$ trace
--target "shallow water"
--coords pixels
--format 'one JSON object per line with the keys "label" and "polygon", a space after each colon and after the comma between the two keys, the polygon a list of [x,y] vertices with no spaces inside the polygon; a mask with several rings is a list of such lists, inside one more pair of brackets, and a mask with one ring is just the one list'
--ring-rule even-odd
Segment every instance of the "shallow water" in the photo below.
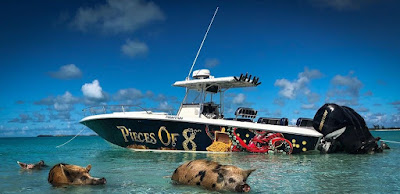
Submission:
{"label": "shallow water", "polygon": [[[171,184],[170,178],[168,178],[179,165],[189,160],[206,158],[225,164],[233,164],[245,169],[250,168],[258,169],[249,177],[248,182],[252,189],[250,193],[369,193],[387,193],[400,192],[400,177],[398,164],[400,160],[400,144],[394,142],[400,142],[400,131],[380,132],[374,130],[373,135],[381,137],[385,140],[396,141],[388,144],[393,149],[387,150],[380,154],[366,155],[332,154],[323,156],[317,152],[295,155],[272,155],[240,153],[224,154],[153,152],[137,152],[113,146],[99,137],[78,137],[61,148],[55,147],[67,141],[72,137],[12,138],[0,138],[0,156],[2,163],[0,167],[0,193],[14,193],[18,192],[39,193],[62,193],[66,192],[83,193],[216,193],[196,187],[184,186]],[[91,175],[95,177],[104,177],[108,180],[106,185],[98,186],[71,186],[63,188],[52,187],[47,181],[48,172],[52,166],[60,162],[84,166],[92,164]],[[34,163],[43,160],[50,166],[43,170],[21,170],[15,161]]]}

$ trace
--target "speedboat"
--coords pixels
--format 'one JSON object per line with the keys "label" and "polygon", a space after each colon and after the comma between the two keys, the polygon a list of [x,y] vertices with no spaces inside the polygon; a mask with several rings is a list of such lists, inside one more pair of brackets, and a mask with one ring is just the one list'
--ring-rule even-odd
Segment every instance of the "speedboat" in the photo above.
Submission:
{"label": "speedboat", "polygon": [[257,116],[258,111],[248,107],[238,107],[233,118],[226,118],[224,114],[224,94],[228,89],[237,88],[256,87],[261,84],[259,78],[246,73],[239,76],[221,77],[212,77],[208,69],[202,69],[193,72],[192,79],[174,82],[173,86],[186,88],[186,93],[177,113],[173,115],[162,112],[153,112],[148,110],[138,111],[129,111],[129,106],[119,105],[120,111],[115,111],[117,106],[103,106],[84,109],[86,113],[93,114],[84,118],[79,122],[91,129],[104,139],[113,144],[123,147],[138,150],[161,151],[161,150],[176,151],[211,152],[237,152],[244,151],[260,153],[284,153],[288,154],[305,152],[311,150],[315,150],[322,134],[310,127],[294,126],[289,126],[286,117],[281,119],[260,117],[259,121],[254,121]]}
{"label": "speedboat", "polygon": [[260,117],[257,122],[253,121],[257,116],[258,111],[248,107],[237,107],[234,118],[226,118],[224,114],[224,94],[228,89],[237,88],[256,87],[261,84],[259,78],[246,73],[239,76],[221,77],[213,77],[208,69],[202,69],[195,71],[191,74],[197,58],[219,8],[217,7],[193,63],[186,80],[174,82],[173,86],[186,88],[186,93],[177,114],[169,114],[161,112],[155,112],[144,109],[140,111],[130,111],[131,106],[103,106],[84,109],[85,113],[91,114],[79,122],[91,129],[107,141],[119,146],[137,150],[166,151],[213,152],[239,152],[243,151],[259,153],[284,153],[288,154],[305,152],[311,150],[315,150],[319,141],[323,135],[319,132],[310,127],[302,126],[288,126],[288,118],[270,118]]}

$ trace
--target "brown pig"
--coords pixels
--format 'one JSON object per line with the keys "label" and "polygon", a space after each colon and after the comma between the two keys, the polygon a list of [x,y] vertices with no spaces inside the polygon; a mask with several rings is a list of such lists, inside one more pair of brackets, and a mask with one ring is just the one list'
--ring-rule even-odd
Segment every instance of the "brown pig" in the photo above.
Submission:
{"label": "brown pig", "polygon": [[45,161],[41,160],[38,163],[34,164],[29,164],[17,161],[18,165],[23,169],[29,169],[27,170],[37,169],[41,169],[45,167],[47,167],[47,165],[43,162]]}
{"label": "brown pig", "polygon": [[90,163],[86,168],[79,166],[60,163],[58,164],[57,164],[50,170],[48,178],[48,182],[54,186],[69,185],[94,185],[105,184],[107,179],[103,178],[96,178],[92,177],[89,173],[91,167]]}
{"label": "brown pig", "polygon": [[178,167],[174,172],[171,178],[175,182],[180,184],[195,185],[201,186],[207,189],[212,190],[220,191],[221,190],[241,192],[250,192],[250,186],[246,182],[248,177],[255,169],[248,170],[244,170],[235,166],[231,165],[222,165],[216,162],[205,160],[194,160],[185,163]]}

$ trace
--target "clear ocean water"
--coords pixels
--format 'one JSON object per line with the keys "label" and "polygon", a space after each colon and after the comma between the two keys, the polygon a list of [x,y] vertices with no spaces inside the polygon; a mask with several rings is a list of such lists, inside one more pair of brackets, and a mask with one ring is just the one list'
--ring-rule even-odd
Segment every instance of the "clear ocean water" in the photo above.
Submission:
{"label": "clear ocean water", "polygon": [[[233,164],[243,168],[254,168],[258,169],[248,178],[248,183],[251,187],[251,193],[400,193],[400,143],[400,131],[373,131],[373,136],[379,136],[385,140],[395,141],[388,143],[391,149],[379,154],[367,155],[334,154],[322,155],[317,152],[298,155],[266,155],[242,153],[223,154],[138,152],[114,146],[99,137],[78,137],[61,148],[55,147],[68,141],[71,137],[0,138],[0,193],[138,193],[217,193],[196,187],[177,185],[172,184],[169,177],[179,165],[189,160],[206,158],[225,164]],[[52,187],[47,181],[48,173],[51,167],[60,162],[83,166],[92,165],[91,175],[95,177],[104,177],[108,180],[106,185],[96,186],[86,186]],[[43,170],[21,170],[16,161],[34,163],[43,160],[50,166]]]}

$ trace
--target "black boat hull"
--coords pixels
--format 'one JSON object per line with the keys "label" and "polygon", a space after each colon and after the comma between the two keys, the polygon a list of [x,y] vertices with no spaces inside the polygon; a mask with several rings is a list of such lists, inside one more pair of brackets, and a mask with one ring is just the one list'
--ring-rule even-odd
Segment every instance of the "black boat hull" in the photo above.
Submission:
{"label": "black boat hull", "polygon": [[[97,119],[82,121],[81,123],[85,125],[91,129],[104,139],[113,144],[123,147],[150,150],[165,150],[188,151],[207,151],[207,148],[214,142],[216,132],[223,132],[232,128],[225,126],[207,125],[207,124],[162,120],[138,119],[124,118],[107,118],[103,119]],[[286,139],[292,149],[289,153],[299,153],[311,150],[315,150],[319,137],[304,136],[293,134],[288,134],[282,133],[282,138]],[[234,128],[236,136],[232,141],[235,143],[239,138],[243,142],[247,143],[251,142],[258,133],[254,130],[238,128]],[[241,150],[243,151],[243,146]]]}

